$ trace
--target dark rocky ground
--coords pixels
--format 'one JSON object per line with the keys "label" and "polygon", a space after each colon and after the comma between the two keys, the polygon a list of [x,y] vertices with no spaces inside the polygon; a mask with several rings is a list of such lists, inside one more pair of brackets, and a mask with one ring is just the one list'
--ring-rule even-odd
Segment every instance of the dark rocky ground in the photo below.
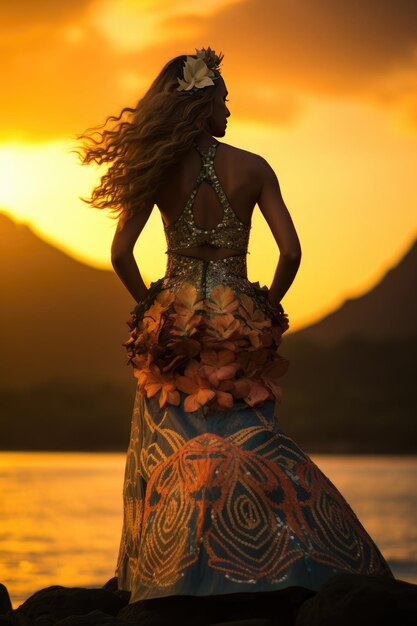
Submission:
{"label": "dark rocky ground", "polygon": [[237,594],[206,597],[182,596],[143,601],[129,604],[130,592],[118,590],[116,578],[112,578],[101,588],[71,588],[55,585],[37,591],[20,606],[13,611],[7,588],[0,583],[0,626],[126,626],[133,623],[142,626],[252,626],[417,626],[417,586],[400,580],[362,575],[334,575],[317,593],[297,586],[270,593]]}

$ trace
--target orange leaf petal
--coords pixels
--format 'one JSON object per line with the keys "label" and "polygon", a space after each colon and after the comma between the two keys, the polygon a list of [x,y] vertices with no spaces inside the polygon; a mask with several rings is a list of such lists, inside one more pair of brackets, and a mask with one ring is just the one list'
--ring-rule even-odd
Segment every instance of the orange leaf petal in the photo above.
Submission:
{"label": "orange leaf petal", "polygon": [[184,283],[175,295],[174,307],[177,312],[181,314],[185,314],[191,311],[193,312],[203,307],[203,302],[199,295],[195,286],[189,283]]}
{"label": "orange leaf petal", "polygon": [[198,386],[192,379],[187,376],[177,376],[176,381],[177,387],[182,391],[188,394],[193,394],[197,392],[198,390]]}
{"label": "orange leaf petal", "polygon": [[219,313],[232,313],[239,305],[239,303],[230,287],[221,284],[215,287],[210,294],[210,298],[206,302],[206,309]]}
{"label": "orange leaf petal", "polygon": [[254,381],[249,381],[250,386],[250,390],[248,395],[244,398],[245,402],[251,406],[255,406],[261,403],[270,397],[269,391],[262,385]]}
{"label": "orange leaf petal", "polygon": [[201,406],[205,404],[215,396],[215,391],[210,389],[204,388],[206,389],[199,389],[196,395],[197,396],[197,400],[200,404]]}
{"label": "orange leaf petal", "polygon": [[200,407],[199,403],[198,403],[195,395],[194,394],[186,397],[184,401],[184,410],[187,412],[192,412],[197,411]]}
{"label": "orange leaf petal", "polygon": [[184,410],[188,412],[193,412],[197,410],[209,401],[215,396],[215,392],[209,389],[198,389],[197,393],[187,396],[184,401]]}
{"label": "orange leaf petal", "polygon": [[163,309],[167,309],[171,305],[175,298],[175,294],[168,289],[166,289],[162,291],[157,295],[156,300]]}
{"label": "orange leaf petal", "polygon": [[232,408],[233,406],[233,398],[232,394],[222,391],[216,391],[216,401],[220,408]]}

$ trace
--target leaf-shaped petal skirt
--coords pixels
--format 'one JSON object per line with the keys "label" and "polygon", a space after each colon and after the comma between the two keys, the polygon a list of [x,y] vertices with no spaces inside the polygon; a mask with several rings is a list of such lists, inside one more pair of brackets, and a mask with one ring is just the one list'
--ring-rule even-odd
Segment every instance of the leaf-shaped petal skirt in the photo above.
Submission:
{"label": "leaf-shaped petal skirt", "polygon": [[282,334],[288,327],[287,316],[268,305],[267,290],[247,280],[243,255],[213,262],[196,259],[178,259],[175,271],[168,272],[169,278],[159,284],[159,293],[152,289],[152,299],[140,306],[142,310],[132,314],[130,337],[125,343],[138,383],[138,391],[149,398],[158,395],[160,407],[170,404],[177,405],[183,403],[184,411],[191,412],[201,409],[231,409],[235,400],[242,400],[250,406],[257,406],[267,399],[274,399],[278,403],[282,400],[279,380],[287,370],[290,362],[278,353]]}

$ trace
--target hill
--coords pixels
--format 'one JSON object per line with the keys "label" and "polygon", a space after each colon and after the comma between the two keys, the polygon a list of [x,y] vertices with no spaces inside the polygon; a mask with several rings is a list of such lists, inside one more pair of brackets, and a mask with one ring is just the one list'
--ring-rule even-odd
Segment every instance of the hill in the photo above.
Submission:
{"label": "hill", "polygon": [[0,388],[26,388],[53,380],[80,382],[84,381],[120,383],[129,375],[126,366],[125,350],[120,344],[127,338],[129,330],[126,321],[135,303],[113,272],[94,268],[78,261],[41,239],[27,226],[16,223],[0,212],[0,281],[3,297],[3,305],[0,312],[1,344],[2,348]]}
{"label": "hill", "polygon": [[400,339],[417,336],[417,239],[405,254],[395,266],[388,270],[381,280],[371,289],[359,297],[348,299],[337,309],[316,322],[288,335],[292,339],[313,341],[322,344],[333,344],[351,337],[360,337],[371,340]]}
{"label": "hill", "polygon": [[417,453],[417,392],[414,380],[417,352],[417,241],[415,241],[394,267],[390,268],[375,286],[357,298],[348,299],[339,307],[318,321],[283,337],[282,353],[290,360],[290,367],[284,382],[284,398],[280,413],[281,425],[302,447],[315,452],[374,453]]}

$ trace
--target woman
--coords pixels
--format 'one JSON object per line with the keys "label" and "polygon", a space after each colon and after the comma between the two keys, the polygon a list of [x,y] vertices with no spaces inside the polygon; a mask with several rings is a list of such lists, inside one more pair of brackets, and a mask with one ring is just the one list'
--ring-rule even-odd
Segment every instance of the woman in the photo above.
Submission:
{"label": "woman", "polygon": [[[220,70],[222,58],[209,49],[196,50],[196,55],[176,57],[166,65],[135,109],[124,109],[112,131],[106,131],[86,150],[84,162],[112,163],[89,202],[95,206],[115,209],[120,217],[112,247],[112,263],[117,274],[138,304],[129,321],[131,333],[125,344],[138,381],[125,474],[123,531],[116,572],[120,589],[131,590],[130,602],[169,596],[202,596],[278,590],[294,586],[315,590],[337,572],[393,576],[386,561],[341,494],[299,447],[280,430],[277,417],[281,395],[280,380],[290,363],[277,351],[289,323],[280,302],[292,283],[301,261],[300,243],[273,170],[262,157],[217,141],[214,137],[224,137],[230,112],[226,103],[228,91]],[[246,257],[252,212],[258,203],[280,249],[279,261],[270,289],[247,280]],[[156,203],[160,211],[169,249],[166,274],[147,289],[133,257],[133,248]]]}

